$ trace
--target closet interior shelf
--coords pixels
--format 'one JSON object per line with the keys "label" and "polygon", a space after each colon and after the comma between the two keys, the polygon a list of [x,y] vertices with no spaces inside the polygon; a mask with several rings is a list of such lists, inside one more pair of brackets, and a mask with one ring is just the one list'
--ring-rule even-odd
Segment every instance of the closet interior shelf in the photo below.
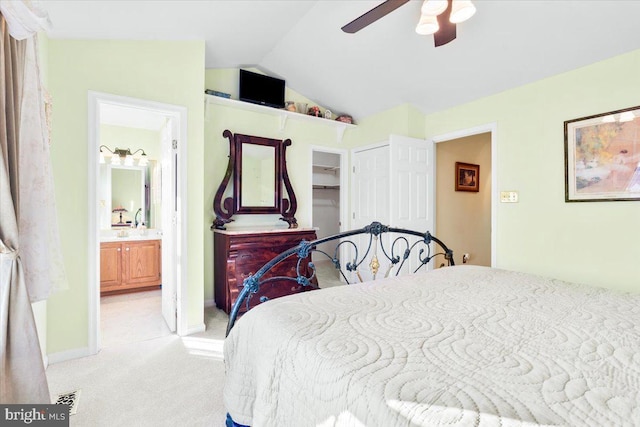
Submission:
{"label": "closet interior shelf", "polygon": [[312,188],[315,189],[328,189],[337,190],[341,187],[338,185],[321,185],[313,184]]}

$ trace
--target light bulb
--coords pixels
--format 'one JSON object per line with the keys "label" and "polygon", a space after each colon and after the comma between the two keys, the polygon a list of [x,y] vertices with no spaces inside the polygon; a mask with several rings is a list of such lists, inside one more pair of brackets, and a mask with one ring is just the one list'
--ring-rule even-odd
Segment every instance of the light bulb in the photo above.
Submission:
{"label": "light bulb", "polygon": [[424,15],[436,16],[440,14],[445,11],[448,5],[448,0],[425,0],[422,6],[421,10],[421,14]]}
{"label": "light bulb", "polygon": [[453,0],[452,8],[449,21],[452,23],[460,23],[465,21],[475,14],[476,10],[475,6],[471,2],[470,0]]}
{"label": "light bulb", "polygon": [[416,32],[421,35],[428,35],[433,34],[439,30],[439,27],[436,16],[422,15],[418,24],[416,28]]}

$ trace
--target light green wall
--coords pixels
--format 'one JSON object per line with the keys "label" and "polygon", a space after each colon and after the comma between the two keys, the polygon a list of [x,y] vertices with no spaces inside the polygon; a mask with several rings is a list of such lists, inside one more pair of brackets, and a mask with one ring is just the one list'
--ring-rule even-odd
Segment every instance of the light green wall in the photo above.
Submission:
{"label": "light green wall", "polygon": [[206,228],[202,218],[203,204],[203,115],[202,88],[204,84],[204,41],[167,42],[153,41],[88,41],[51,39],[48,44],[48,82],[53,101],[52,158],[61,241],[70,288],[51,297],[48,308],[48,352],[53,353],[86,347],[88,343],[88,269],[88,222],[87,153],[88,129],[87,92],[94,91],[184,106],[188,109],[187,173],[188,187],[187,199],[188,209],[187,219],[188,327],[200,325],[203,320],[203,236]]}
{"label": "light green wall", "polygon": [[125,149],[129,148],[133,152],[139,148],[143,149],[146,154],[149,161],[154,160],[161,160],[161,135],[160,131],[156,131],[129,127],[102,124],[100,127],[100,143],[109,147],[112,151],[116,148]]}
{"label": "light green wall", "polygon": [[498,205],[496,239],[497,267],[535,273],[571,281],[624,290],[640,291],[640,202],[564,203],[564,146],[563,121],[638,105],[640,98],[640,50],[434,114],[426,116],[426,135],[432,137],[493,122],[497,122],[497,163],[494,168],[498,181],[498,190],[515,190],[519,192],[519,203]]}
{"label": "light green wall", "polygon": [[[311,177],[311,146],[322,146],[349,150],[354,147],[384,141],[391,133],[416,137],[424,137],[424,115],[410,105],[403,105],[362,120],[357,127],[345,130],[343,141],[338,143],[335,128],[325,125],[321,119],[317,123],[303,122],[288,119],[284,131],[280,131],[280,123],[277,117],[247,111],[231,107],[209,104],[205,110],[205,184],[204,191],[205,209],[204,213],[206,222],[210,225],[215,217],[212,206],[215,193],[224,176],[228,162],[229,146],[228,140],[222,137],[223,130],[228,129],[235,133],[282,139],[291,138],[292,144],[287,150],[287,168],[298,202],[297,220],[300,227],[310,227],[312,204]],[[210,69],[205,71],[205,88],[226,92],[237,98],[238,69]],[[213,236],[211,232],[205,239],[204,253],[205,265],[205,301],[213,301]],[[279,215],[238,215],[230,227],[246,225],[275,225],[286,226],[285,222],[279,221]],[[286,99],[315,105],[311,100],[286,88]]]}
{"label": "light green wall", "polygon": [[414,107],[408,104],[404,104],[386,111],[361,119],[357,121],[357,128],[345,134],[345,143],[351,147],[355,147],[384,141],[388,140],[390,134],[402,135],[417,138],[425,138],[424,119],[424,115]]}

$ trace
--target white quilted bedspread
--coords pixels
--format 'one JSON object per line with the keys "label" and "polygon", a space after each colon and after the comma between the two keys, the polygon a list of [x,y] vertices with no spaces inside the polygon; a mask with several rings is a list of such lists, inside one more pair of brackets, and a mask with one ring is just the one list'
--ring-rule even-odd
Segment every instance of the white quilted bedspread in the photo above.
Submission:
{"label": "white quilted bedspread", "polygon": [[640,295],[623,294],[520,273],[481,267],[457,266],[411,276],[308,292],[272,300],[254,309],[238,321],[224,346],[227,371],[223,400],[235,422],[255,426],[522,426],[539,425],[606,426],[640,425]]}

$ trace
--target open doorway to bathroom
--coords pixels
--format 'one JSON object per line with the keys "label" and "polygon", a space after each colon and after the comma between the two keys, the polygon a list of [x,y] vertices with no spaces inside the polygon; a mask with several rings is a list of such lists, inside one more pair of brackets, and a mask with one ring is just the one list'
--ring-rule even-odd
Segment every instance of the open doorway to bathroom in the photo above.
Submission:
{"label": "open doorway to bathroom", "polygon": [[178,301],[185,299],[184,280],[180,274],[184,241],[178,237],[184,234],[181,218],[185,206],[181,204],[185,169],[180,165],[185,153],[179,149],[178,141],[186,134],[184,126],[186,112],[180,107],[105,94],[90,93],[90,174],[93,178],[89,200],[94,202],[90,237],[90,248],[96,255],[94,265],[89,267],[94,281],[90,285],[90,349],[94,354],[101,348],[161,337],[182,329],[181,320],[184,314]]}
{"label": "open doorway to bathroom", "polygon": [[[319,239],[325,237],[333,235],[345,230],[347,204],[346,199],[347,195],[346,190],[347,186],[346,179],[347,160],[345,151],[314,147],[312,151],[312,224]],[[312,261],[316,267],[319,284],[321,288],[333,286],[341,284],[338,270],[333,265],[329,259],[321,254],[314,253]],[[318,248],[334,257],[338,241],[333,241],[323,244]]]}

